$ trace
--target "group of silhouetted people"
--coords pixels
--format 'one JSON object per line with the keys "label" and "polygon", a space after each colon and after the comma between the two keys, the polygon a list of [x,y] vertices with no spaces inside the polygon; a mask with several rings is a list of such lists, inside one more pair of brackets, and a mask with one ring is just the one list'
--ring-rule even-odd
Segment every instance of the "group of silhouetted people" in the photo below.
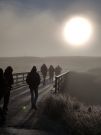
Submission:
{"label": "group of silhouetted people", "polygon": [[49,74],[49,78],[51,82],[53,82],[54,74],[57,76],[57,75],[61,74],[62,69],[59,65],[54,68],[53,65],[49,65],[51,66],[48,68],[47,67],[44,63],[41,67],[41,71],[43,78],[43,85],[47,84],[46,83],[46,81],[47,71]]}
{"label": "group of silhouetted people", "polygon": [[[31,109],[35,108],[33,109],[37,110],[36,104],[38,97],[38,87],[41,81],[39,73],[38,74],[36,66],[33,66],[33,67],[27,76],[26,81],[26,82],[29,86],[31,95]],[[60,74],[62,69],[60,68],[62,67],[58,66],[54,69],[54,68],[51,64],[48,70],[47,66],[44,64],[41,66],[41,72],[43,76],[43,84],[44,86],[46,84],[46,80],[47,72],[49,72],[49,77],[50,81],[53,81],[54,73],[54,71],[56,75],[59,75]]]}
{"label": "group of silhouetted people", "polygon": [[[12,88],[13,83],[14,84],[13,76],[12,72],[13,74],[13,68],[10,66],[9,66],[5,69],[4,73],[2,68],[0,68],[0,102],[2,99],[3,103],[3,107],[1,108],[0,109],[0,120],[1,118],[4,122],[5,120],[8,109],[9,100],[10,96],[10,92]],[[38,74],[36,66],[33,66],[33,67],[29,73],[28,74],[26,78],[26,82],[29,86],[30,91],[31,95],[31,109],[33,109],[37,110],[36,101],[37,103],[38,95],[38,87],[41,81],[41,79],[39,73]],[[47,84],[46,83],[46,81],[47,71],[49,74],[49,78],[52,83],[53,81],[54,74],[57,75],[59,75],[61,72],[62,68],[59,66],[58,65],[55,69],[51,64],[49,68],[44,64],[43,64],[40,69],[43,77],[43,85]]]}
{"label": "group of silhouetted people", "polygon": [[3,69],[1,67],[0,69],[0,103],[3,98],[3,106],[4,107],[0,108],[0,118],[3,120],[5,120],[5,116],[7,113],[8,109],[8,105],[10,96],[10,92],[12,88],[12,84],[14,83],[12,72],[13,72],[13,68],[10,66],[8,66],[3,73]]}

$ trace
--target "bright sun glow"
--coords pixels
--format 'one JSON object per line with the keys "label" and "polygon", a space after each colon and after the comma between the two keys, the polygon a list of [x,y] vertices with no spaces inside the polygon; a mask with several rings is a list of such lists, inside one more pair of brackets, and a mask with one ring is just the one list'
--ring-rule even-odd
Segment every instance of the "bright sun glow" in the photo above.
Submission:
{"label": "bright sun glow", "polygon": [[65,25],[64,30],[64,37],[67,42],[72,45],[76,45],[77,46],[85,44],[88,40],[89,41],[92,35],[93,30],[92,27],[91,23],[85,18],[81,17],[75,17],[71,18]]}

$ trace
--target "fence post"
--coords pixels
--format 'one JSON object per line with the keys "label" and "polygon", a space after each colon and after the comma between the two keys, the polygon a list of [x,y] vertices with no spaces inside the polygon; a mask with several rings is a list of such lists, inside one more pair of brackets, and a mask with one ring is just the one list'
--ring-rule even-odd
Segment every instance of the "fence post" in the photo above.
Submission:
{"label": "fence post", "polygon": [[16,84],[18,81],[18,75],[16,73]]}
{"label": "fence post", "polygon": [[55,76],[55,93],[59,92],[61,89],[62,88],[63,88],[65,84],[64,84],[67,78],[67,74],[70,72],[66,72],[66,73],[61,74],[57,76]]}
{"label": "fence post", "polygon": [[24,73],[22,74],[23,76],[23,83],[24,81]]}
{"label": "fence post", "polygon": [[57,93],[57,77],[55,75],[55,93]]}

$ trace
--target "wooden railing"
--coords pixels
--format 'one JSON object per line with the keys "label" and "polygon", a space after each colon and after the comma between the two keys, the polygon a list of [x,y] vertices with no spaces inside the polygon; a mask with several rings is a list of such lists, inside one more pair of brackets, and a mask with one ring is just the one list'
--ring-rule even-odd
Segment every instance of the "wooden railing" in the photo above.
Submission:
{"label": "wooden railing", "polygon": [[64,84],[67,79],[67,77],[69,73],[69,71],[64,73],[63,73],[57,76],[55,76],[55,93],[59,92],[62,88],[63,89]]}
{"label": "wooden railing", "polygon": [[[63,87],[65,81],[69,73],[69,71],[64,73],[63,73],[57,76],[55,76],[55,93],[59,92]],[[26,81],[27,74],[30,72],[23,72],[21,73],[14,73],[13,75],[14,83],[15,85],[21,83],[25,83]],[[42,77],[42,75],[40,71],[38,71],[41,77]]]}
{"label": "wooden railing", "polygon": [[[15,73],[13,74],[14,84],[22,83],[26,82],[26,80],[27,74],[30,72],[23,72],[21,73]],[[42,75],[40,71],[37,72],[41,75],[39,76],[42,77]]]}
{"label": "wooden railing", "polygon": [[30,72],[24,72],[20,73],[15,73],[13,74],[14,84],[21,83],[21,82],[25,82],[26,80],[27,74]]}

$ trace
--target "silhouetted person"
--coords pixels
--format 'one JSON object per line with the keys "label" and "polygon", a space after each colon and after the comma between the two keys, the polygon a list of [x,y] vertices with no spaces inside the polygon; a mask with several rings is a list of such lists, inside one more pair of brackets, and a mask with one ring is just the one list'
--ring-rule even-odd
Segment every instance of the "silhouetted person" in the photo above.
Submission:
{"label": "silhouetted person", "polygon": [[61,74],[62,68],[58,65],[55,69],[55,74],[56,76]]}
{"label": "silhouetted person", "polygon": [[48,70],[46,65],[44,63],[41,67],[41,72],[43,76],[43,85],[47,84],[46,83],[46,79],[47,73]]}
{"label": "silhouetted person", "polygon": [[[1,67],[0,70],[0,102],[1,100],[4,96],[5,92],[5,85],[6,87],[5,82],[3,74],[3,71]],[[1,119],[0,124],[2,124],[2,123],[5,119],[5,117],[4,117],[2,109],[0,107],[0,117]]]}
{"label": "silhouetted person", "polygon": [[10,66],[8,66],[5,70],[4,74],[4,78],[6,83],[6,87],[4,97],[4,102],[3,109],[4,113],[7,113],[9,101],[10,96],[10,92],[12,88],[12,86],[14,83],[13,77],[12,72],[13,74],[13,68]]}
{"label": "silhouetted person", "polygon": [[36,104],[36,102],[38,98],[38,87],[40,83],[40,77],[38,73],[37,72],[36,66],[33,66],[32,70],[31,71],[27,76],[26,81],[29,86],[31,95],[31,109],[34,109],[32,108],[37,109]]}
{"label": "silhouetted person", "polygon": [[5,92],[5,82],[3,74],[3,71],[0,67],[0,102],[3,97]]}
{"label": "silhouetted person", "polygon": [[54,67],[51,65],[50,64],[49,71],[49,75],[50,81],[52,81],[53,83],[54,71]]}

